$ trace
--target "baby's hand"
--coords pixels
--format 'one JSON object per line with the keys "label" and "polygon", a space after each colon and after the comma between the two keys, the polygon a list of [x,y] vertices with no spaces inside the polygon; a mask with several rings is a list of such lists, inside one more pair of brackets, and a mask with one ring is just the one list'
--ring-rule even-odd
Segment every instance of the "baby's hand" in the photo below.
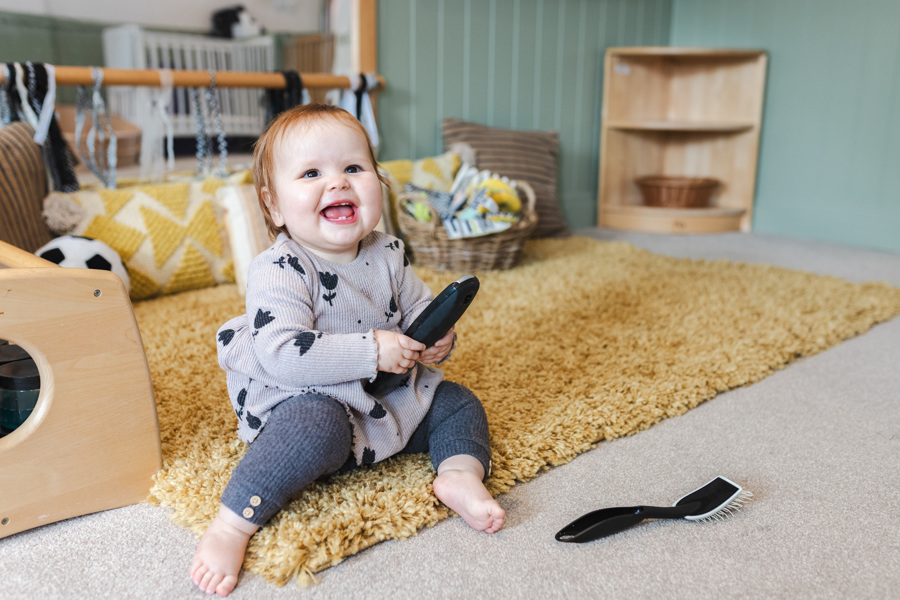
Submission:
{"label": "baby's hand", "polygon": [[454,329],[452,328],[445,335],[432,346],[423,351],[419,357],[419,361],[428,364],[435,364],[446,358],[452,347],[454,336]]}
{"label": "baby's hand", "polygon": [[375,330],[375,338],[378,348],[378,370],[393,373],[404,373],[416,363],[420,356],[421,351],[425,350],[424,344],[402,334],[385,330]]}

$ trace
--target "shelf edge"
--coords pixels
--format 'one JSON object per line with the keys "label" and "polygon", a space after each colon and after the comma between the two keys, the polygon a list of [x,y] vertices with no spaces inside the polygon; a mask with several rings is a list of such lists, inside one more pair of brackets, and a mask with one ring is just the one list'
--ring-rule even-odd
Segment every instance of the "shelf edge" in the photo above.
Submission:
{"label": "shelf edge", "polygon": [[664,131],[707,132],[735,132],[748,131],[756,127],[756,123],[750,122],[732,122],[728,123],[700,122],[624,120],[616,120],[605,123],[606,127],[619,130]]}
{"label": "shelf edge", "polygon": [[609,47],[606,54],[618,56],[666,56],[692,58],[720,57],[725,58],[754,58],[766,55],[766,51],[759,49],[740,49],[718,48],[686,47],[650,46],[646,47]]}

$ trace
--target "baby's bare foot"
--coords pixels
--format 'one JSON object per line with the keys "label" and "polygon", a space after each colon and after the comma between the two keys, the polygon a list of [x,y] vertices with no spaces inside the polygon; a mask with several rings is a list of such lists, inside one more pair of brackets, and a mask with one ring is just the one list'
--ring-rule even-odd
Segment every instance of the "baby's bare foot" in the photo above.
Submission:
{"label": "baby's bare foot", "polygon": [[223,597],[228,595],[236,586],[249,540],[258,527],[250,523],[223,506],[200,540],[190,571],[191,578],[200,590],[208,594],[217,594]]}
{"label": "baby's bare foot", "polygon": [[449,465],[448,462],[460,457],[452,457],[441,464],[436,478],[433,483],[434,494],[446,505],[460,515],[469,526],[476,530],[494,533],[503,527],[505,512],[482,484],[483,469],[476,459],[471,459],[477,463],[477,470],[468,467],[467,465]]}

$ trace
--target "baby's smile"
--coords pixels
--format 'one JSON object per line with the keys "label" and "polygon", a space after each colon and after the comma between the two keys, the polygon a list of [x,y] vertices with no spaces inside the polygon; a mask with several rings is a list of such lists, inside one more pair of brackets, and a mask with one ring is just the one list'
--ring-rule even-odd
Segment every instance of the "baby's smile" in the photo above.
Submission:
{"label": "baby's smile", "polygon": [[322,216],[327,220],[331,222],[342,223],[350,223],[355,222],[357,213],[356,206],[348,202],[342,202],[330,205],[321,211]]}

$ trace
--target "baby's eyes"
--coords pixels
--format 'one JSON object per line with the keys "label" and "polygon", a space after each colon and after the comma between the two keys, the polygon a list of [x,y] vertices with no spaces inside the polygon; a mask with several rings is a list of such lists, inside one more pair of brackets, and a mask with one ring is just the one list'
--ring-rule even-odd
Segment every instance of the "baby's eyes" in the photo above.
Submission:
{"label": "baby's eyes", "polygon": [[[317,169],[310,169],[302,173],[301,178],[313,178],[322,176],[322,172]],[[345,168],[345,173],[350,174],[354,174],[361,173],[365,170],[359,165],[350,165]]]}

